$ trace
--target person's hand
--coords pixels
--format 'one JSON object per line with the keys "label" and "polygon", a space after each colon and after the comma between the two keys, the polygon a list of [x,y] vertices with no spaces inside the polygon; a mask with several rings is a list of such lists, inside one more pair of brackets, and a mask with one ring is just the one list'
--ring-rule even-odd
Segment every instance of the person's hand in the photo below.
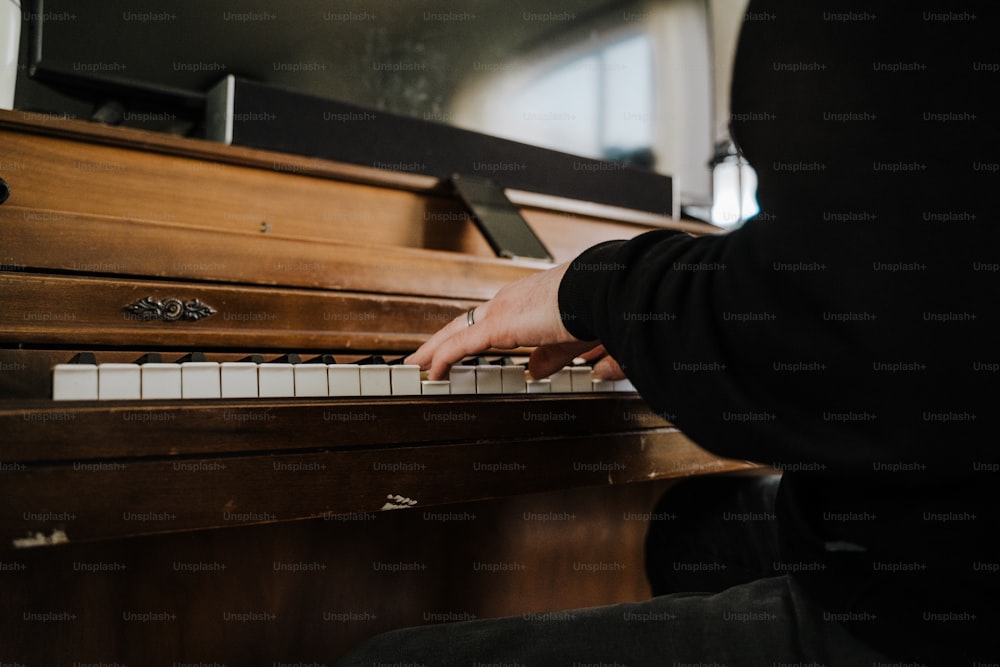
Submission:
{"label": "person's hand", "polygon": [[482,353],[489,349],[512,349],[522,347],[534,347],[529,362],[529,370],[534,378],[543,378],[565,366],[578,356],[591,355],[600,362],[608,377],[623,376],[615,363],[603,351],[596,341],[582,341],[572,336],[563,325],[558,304],[558,288],[569,264],[562,264],[550,270],[538,273],[508,285],[501,289],[492,300],[475,308],[473,312],[474,323],[470,325],[467,314],[455,319],[435,334],[405,361],[427,370],[429,379],[441,379],[446,377],[451,366],[465,357]]}

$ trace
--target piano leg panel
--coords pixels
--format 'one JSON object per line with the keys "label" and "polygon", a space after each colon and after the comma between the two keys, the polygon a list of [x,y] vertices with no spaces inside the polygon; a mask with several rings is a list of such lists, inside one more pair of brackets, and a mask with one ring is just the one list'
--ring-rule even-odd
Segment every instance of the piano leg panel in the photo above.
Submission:
{"label": "piano leg panel", "polygon": [[331,664],[341,653],[368,637],[391,628],[446,621],[545,612],[648,598],[642,560],[647,514],[671,482],[659,481],[604,487],[591,487],[465,504],[251,526],[0,552],[0,628],[0,662],[27,664],[113,663],[172,666],[175,662],[231,665],[288,662]]}

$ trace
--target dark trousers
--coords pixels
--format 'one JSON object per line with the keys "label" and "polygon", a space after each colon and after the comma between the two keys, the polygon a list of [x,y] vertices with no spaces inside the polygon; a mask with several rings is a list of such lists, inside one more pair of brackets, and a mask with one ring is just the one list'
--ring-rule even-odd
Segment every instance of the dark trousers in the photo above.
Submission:
{"label": "dark trousers", "polygon": [[773,475],[761,477],[723,476],[688,479],[674,487],[662,497],[652,514],[646,545],[646,572],[654,596],[676,593],[717,593],[736,585],[783,574],[778,560],[778,532],[775,514],[775,503],[780,477]]}
{"label": "dark trousers", "polygon": [[880,654],[860,643],[810,601],[791,577],[775,575],[776,531],[773,517],[775,478],[733,478],[686,481],[667,493],[654,512],[647,547],[647,569],[656,597],[647,601],[548,614],[473,621],[398,630],[371,639],[337,664],[342,667],[387,665],[543,667],[626,666],[772,667],[777,664],[840,666],[870,666],[887,660]]}

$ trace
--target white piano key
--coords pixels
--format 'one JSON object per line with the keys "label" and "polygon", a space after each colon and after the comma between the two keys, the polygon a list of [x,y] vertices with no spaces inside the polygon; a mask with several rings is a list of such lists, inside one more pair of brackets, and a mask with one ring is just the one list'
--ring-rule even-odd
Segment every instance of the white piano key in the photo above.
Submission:
{"label": "white piano key", "polygon": [[53,400],[98,400],[98,367],[94,364],[57,364],[53,370]]}
{"label": "white piano key", "polygon": [[615,391],[615,380],[606,379],[592,378],[592,391],[597,392],[611,392]]}
{"label": "white piano key", "polygon": [[440,380],[436,381],[428,380],[423,380],[421,383],[421,393],[424,395],[447,395],[451,393],[451,382],[447,380]]}
{"label": "white piano key", "polygon": [[552,381],[548,378],[541,379],[530,379],[526,380],[526,392],[530,394],[541,393],[551,393],[552,389]]}
{"label": "white piano key", "polygon": [[572,393],[571,370],[568,366],[554,373],[548,378],[550,382],[550,389],[551,393]]}
{"label": "white piano key", "polygon": [[361,394],[363,396],[386,396],[391,395],[391,385],[390,366],[382,364],[364,364],[359,366]]}
{"label": "white piano key", "polygon": [[526,384],[525,369],[523,366],[501,366],[501,383],[502,393],[507,394],[521,394],[527,392]]}
{"label": "white piano key", "polygon": [[220,364],[216,362],[181,362],[182,382],[182,399],[221,398],[221,387]]}
{"label": "white piano key", "polygon": [[143,399],[180,399],[182,395],[181,368],[177,363],[143,363],[141,367],[141,391]]}
{"label": "white piano key", "polygon": [[420,395],[422,391],[420,376],[420,367],[415,365],[394,365],[390,367],[391,395]]}
{"label": "white piano key", "polygon": [[221,398],[245,398],[258,396],[258,364],[250,361],[224,362],[220,364],[221,380]]}
{"label": "white piano key", "polygon": [[634,386],[631,381],[627,379],[615,380],[614,391],[619,392],[636,392],[636,388]]}
{"label": "white piano key", "polygon": [[593,391],[592,372],[591,367],[584,366],[582,367],[570,367],[571,392],[575,393],[589,393]]}
{"label": "white piano key", "polygon": [[501,366],[475,366],[476,386],[476,394],[501,394],[502,390]]}
{"label": "white piano key", "polygon": [[295,393],[294,371],[293,364],[287,363],[266,363],[258,365],[258,397],[293,397]]}
{"label": "white piano key", "polygon": [[98,399],[103,400],[112,400],[116,399],[137,400],[141,398],[141,369],[138,364],[126,363],[103,363],[98,366]]}
{"label": "white piano key", "polygon": [[475,367],[471,366],[452,366],[449,377],[451,385],[451,394],[455,395],[476,394],[476,376]]}
{"label": "white piano key", "polygon": [[330,364],[326,366],[328,377],[329,396],[361,396],[360,375],[360,366],[355,364]]}
{"label": "white piano key", "polygon": [[294,381],[295,395],[304,397],[329,396],[327,365],[318,363],[302,363],[294,365]]}

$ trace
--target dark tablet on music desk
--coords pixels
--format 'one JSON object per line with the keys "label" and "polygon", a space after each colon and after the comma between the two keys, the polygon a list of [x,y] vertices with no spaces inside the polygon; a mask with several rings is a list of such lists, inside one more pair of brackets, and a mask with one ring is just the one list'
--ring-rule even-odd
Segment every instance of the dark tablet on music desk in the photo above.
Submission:
{"label": "dark tablet on music desk", "polygon": [[472,218],[498,256],[516,258],[532,258],[552,261],[552,257],[544,245],[505,194],[502,188],[490,179],[474,176],[456,174],[451,178],[455,191],[465,204]]}

